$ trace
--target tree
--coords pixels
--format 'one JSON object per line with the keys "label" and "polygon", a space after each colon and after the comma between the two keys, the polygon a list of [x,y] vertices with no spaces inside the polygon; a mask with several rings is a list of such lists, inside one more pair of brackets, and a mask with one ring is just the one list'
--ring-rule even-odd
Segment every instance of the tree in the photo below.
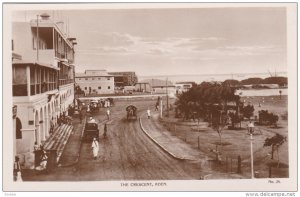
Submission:
{"label": "tree", "polygon": [[[217,115],[216,115],[212,122],[212,128],[218,133],[219,137],[219,144],[222,148],[222,134],[224,133],[222,133],[224,129],[228,122],[228,115],[225,113],[221,111],[217,111],[213,112],[219,114]],[[222,151],[220,150],[216,150],[217,156],[216,155],[216,160],[219,160],[218,154]]]}
{"label": "tree", "polygon": [[240,98],[238,95],[235,95],[235,88],[223,85],[219,83],[213,82],[204,82],[199,85],[192,87],[190,90],[179,95],[177,100],[176,105],[180,113],[184,114],[184,118],[187,119],[192,115],[190,114],[196,111],[200,117],[212,117],[212,111],[214,107],[212,106],[217,105],[226,111],[227,109],[226,107],[228,102],[234,101],[235,102],[239,102]]}
{"label": "tree", "polygon": [[277,134],[271,138],[266,138],[263,146],[265,147],[266,146],[271,146],[272,150],[271,155],[271,159],[274,159],[273,154],[276,148],[277,154],[277,158],[278,162],[277,167],[279,167],[279,161],[280,163],[279,156],[279,149],[282,144],[286,141],[286,137],[283,136],[279,134]]}
{"label": "tree", "polygon": [[270,114],[269,115],[269,120],[270,124],[275,126],[277,129],[277,123],[279,119],[278,115],[276,115],[272,113]]}
{"label": "tree", "polygon": [[240,123],[240,129],[241,127],[241,123],[242,119],[237,113],[231,112],[227,115],[230,117],[230,118],[232,126],[231,125],[232,129],[235,129],[235,124]]}
{"label": "tree", "polygon": [[248,103],[248,105],[241,108],[241,112],[243,115],[245,117],[249,120],[253,115],[254,110],[254,106],[253,105],[249,105]]}

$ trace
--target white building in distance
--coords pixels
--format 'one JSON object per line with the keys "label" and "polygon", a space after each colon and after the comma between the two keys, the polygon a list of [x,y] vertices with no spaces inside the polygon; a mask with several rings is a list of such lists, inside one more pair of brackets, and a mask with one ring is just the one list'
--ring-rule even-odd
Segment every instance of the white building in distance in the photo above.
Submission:
{"label": "white building in distance", "polygon": [[113,94],[115,86],[114,85],[114,77],[113,75],[109,75],[106,70],[87,70],[83,73],[76,73],[75,76],[75,83],[84,91],[86,95],[95,94]]}

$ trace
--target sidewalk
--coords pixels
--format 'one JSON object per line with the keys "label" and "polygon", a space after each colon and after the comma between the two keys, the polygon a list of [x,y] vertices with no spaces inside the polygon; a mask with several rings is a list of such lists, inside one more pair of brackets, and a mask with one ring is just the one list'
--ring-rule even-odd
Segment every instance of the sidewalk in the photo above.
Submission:
{"label": "sidewalk", "polygon": [[173,157],[177,159],[187,160],[198,161],[205,161],[207,160],[207,156],[199,151],[191,147],[191,146],[180,139],[176,137],[171,135],[172,134],[165,129],[158,121],[159,121],[159,113],[155,112],[154,113],[149,120],[146,116],[141,116],[140,121],[141,126],[143,131],[158,145],[165,151]]}
{"label": "sidewalk", "polygon": [[73,130],[64,149],[59,162],[59,167],[67,167],[73,165],[77,163],[80,155],[81,141],[82,132],[84,128],[85,118],[82,119],[84,119],[81,124],[79,118],[73,118]]}

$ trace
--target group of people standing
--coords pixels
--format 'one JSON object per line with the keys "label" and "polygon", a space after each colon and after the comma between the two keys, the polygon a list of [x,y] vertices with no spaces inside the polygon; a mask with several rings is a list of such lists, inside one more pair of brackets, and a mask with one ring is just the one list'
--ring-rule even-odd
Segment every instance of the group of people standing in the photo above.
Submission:
{"label": "group of people standing", "polygon": [[72,118],[71,117],[66,115],[64,111],[63,114],[62,112],[58,118],[57,122],[59,126],[62,124],[67,124],[71,125],[72,123]]}

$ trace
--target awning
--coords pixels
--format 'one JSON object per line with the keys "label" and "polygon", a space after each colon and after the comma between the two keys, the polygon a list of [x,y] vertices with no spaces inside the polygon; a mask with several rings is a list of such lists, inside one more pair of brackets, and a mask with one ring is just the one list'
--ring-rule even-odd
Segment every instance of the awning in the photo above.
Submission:
{"label": "awning", "polygon": [[68,59],[60,59],[60,63],[61,63],[66,66],[70,67],[74,67],[74,64],[70,64],[67,60]]}
{"label": "awning", "polygon": [[24,60],[14,59],[12,62],[12,64],[21,65],[36,65],[46,67],[51,69],[60,70],[58,67],[55,67],[50,64],[47,64],[39,62],[28,61]]}

